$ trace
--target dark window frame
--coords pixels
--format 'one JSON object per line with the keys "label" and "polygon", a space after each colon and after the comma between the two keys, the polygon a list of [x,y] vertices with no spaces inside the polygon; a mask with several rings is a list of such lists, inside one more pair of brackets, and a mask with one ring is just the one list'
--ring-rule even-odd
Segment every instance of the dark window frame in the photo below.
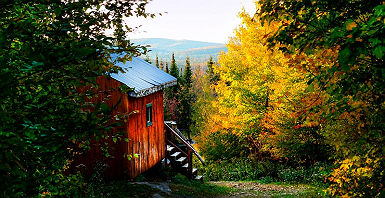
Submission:
{"label": "dark window frame", "polygon": [[152,125],[153,121],[153,112],[152,103],[148,103],[146,106],[146,126],[148,127]]}

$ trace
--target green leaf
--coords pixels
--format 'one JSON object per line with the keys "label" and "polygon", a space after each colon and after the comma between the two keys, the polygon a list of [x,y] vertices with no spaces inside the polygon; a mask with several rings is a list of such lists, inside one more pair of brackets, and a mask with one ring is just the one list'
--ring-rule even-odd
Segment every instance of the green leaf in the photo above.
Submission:
{"label": "green leaf", "polygon": [[54,12],[56,16],[59,16],[60,15],[62,10],[60,9],[62,8],[58,7],[54,9]]}
{"label": "green leaf", "polygon": [[385,47],[383,46],[378,46],[373,50],[373,54],[379,59],[383,59],[382,58],[384,55],[385,51]]}
{"label": "green leaf", "polygon": [[379,44],[381,44],[381,40],[380,40],[377,38],[371,38],[368,40],[372,43],[371,44],[373,47]]}
{"label": "green leaf", "polygon": [[108,112],[110,109],[106,103],[101,103],[101,105],[100,106],[102,111],[104,112]]}
{"label": "green leaf", "polygon": [[339,58],[341,66],[342,66],[342,70],[344,71],[348,71],[350,70],[350,66],[348,64],[351,60],[351,50],[347,47],[343,49],[342,49],[339,54]]}

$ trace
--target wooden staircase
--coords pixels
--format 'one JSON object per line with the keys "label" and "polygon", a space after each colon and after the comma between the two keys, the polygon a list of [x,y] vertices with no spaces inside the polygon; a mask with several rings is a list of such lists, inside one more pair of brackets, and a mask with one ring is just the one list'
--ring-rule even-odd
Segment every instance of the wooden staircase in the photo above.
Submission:
{"label": "wooden staircase", "polygon": [[198,158],[203,165],[205,165],[205,162],[195,149],[187,139],[176,127],[176,123],[171,121],[165,121],[166,139],[167,146],[166,151],[166,164],[172,167],[176,171],[181,173],[191,179],[199,180],[203,180],[203,176],[198,175],[198,169],[193,167],[193,159],[194,154]]}

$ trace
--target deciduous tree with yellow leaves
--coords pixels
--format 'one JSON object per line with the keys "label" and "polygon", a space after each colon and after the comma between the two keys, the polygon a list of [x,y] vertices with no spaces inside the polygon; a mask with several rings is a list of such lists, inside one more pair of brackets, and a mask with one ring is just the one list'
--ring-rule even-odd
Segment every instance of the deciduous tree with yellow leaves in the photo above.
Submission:
{"label": "deciduous tree with yellow leaves", "polygon": [[[285,55],[280,49],[281,45],[270,46],[268,40],[278,29],[281,23],[262,24],[258,17],[251,16],[244,11],[239,14],[243,22],[235,32],[235,36],[227,44],[228,52],[220,54],[219,65],[215,72],[221,77],[216,85],[212,85],[217,95],[216,100],[211,103],[212,113],[202,135],[208,137],[221,134],[223,139],[219,141],[221,145],[238,145],[239,153],[251,155],[260,159],[269,156],[277,158],[284,157],[291,157],[298,162],[313,163],[314,157],[326,159],[324,156],[311,155],[315,150],[319,153],[327,153],[323,148],[323,138],[319,131],[320,116],[306,117],[302,116],[304,111],[321,104],[324,96],[322,92],[316,92],[319,87],[314,87],[309,91],[307,83],[312,74],[293,63],[300,61],[298,57]],[[219,144],[207,138],[207,142],[202,144],[202,151],[210,151],[213,144]],[[303,54],[302,61],[307,58],[313,60]]]}

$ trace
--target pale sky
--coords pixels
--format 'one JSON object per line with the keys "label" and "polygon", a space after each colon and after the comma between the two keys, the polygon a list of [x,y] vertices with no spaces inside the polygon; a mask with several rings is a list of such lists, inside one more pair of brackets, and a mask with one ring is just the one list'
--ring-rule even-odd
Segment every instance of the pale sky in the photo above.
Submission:
{"label": "pale sky", "polygon": [[150,18],[144,19],[130,17],[127,22],[132,26],[142,25],[139,29],[129,35],[130,38],[166,38],[182,40],[181,39],[212,42],[226,43],[229,37],[233,35],[234,29],[237,28],[241,21],[238,17],[238,14],[241,10],[243,6],[248,13],[255,13],[255,7],[254,0],[154,0],[147,5],[147,11],[154,13],[162,13],[167,12],[162,16],[158,16],[153,19]]}

